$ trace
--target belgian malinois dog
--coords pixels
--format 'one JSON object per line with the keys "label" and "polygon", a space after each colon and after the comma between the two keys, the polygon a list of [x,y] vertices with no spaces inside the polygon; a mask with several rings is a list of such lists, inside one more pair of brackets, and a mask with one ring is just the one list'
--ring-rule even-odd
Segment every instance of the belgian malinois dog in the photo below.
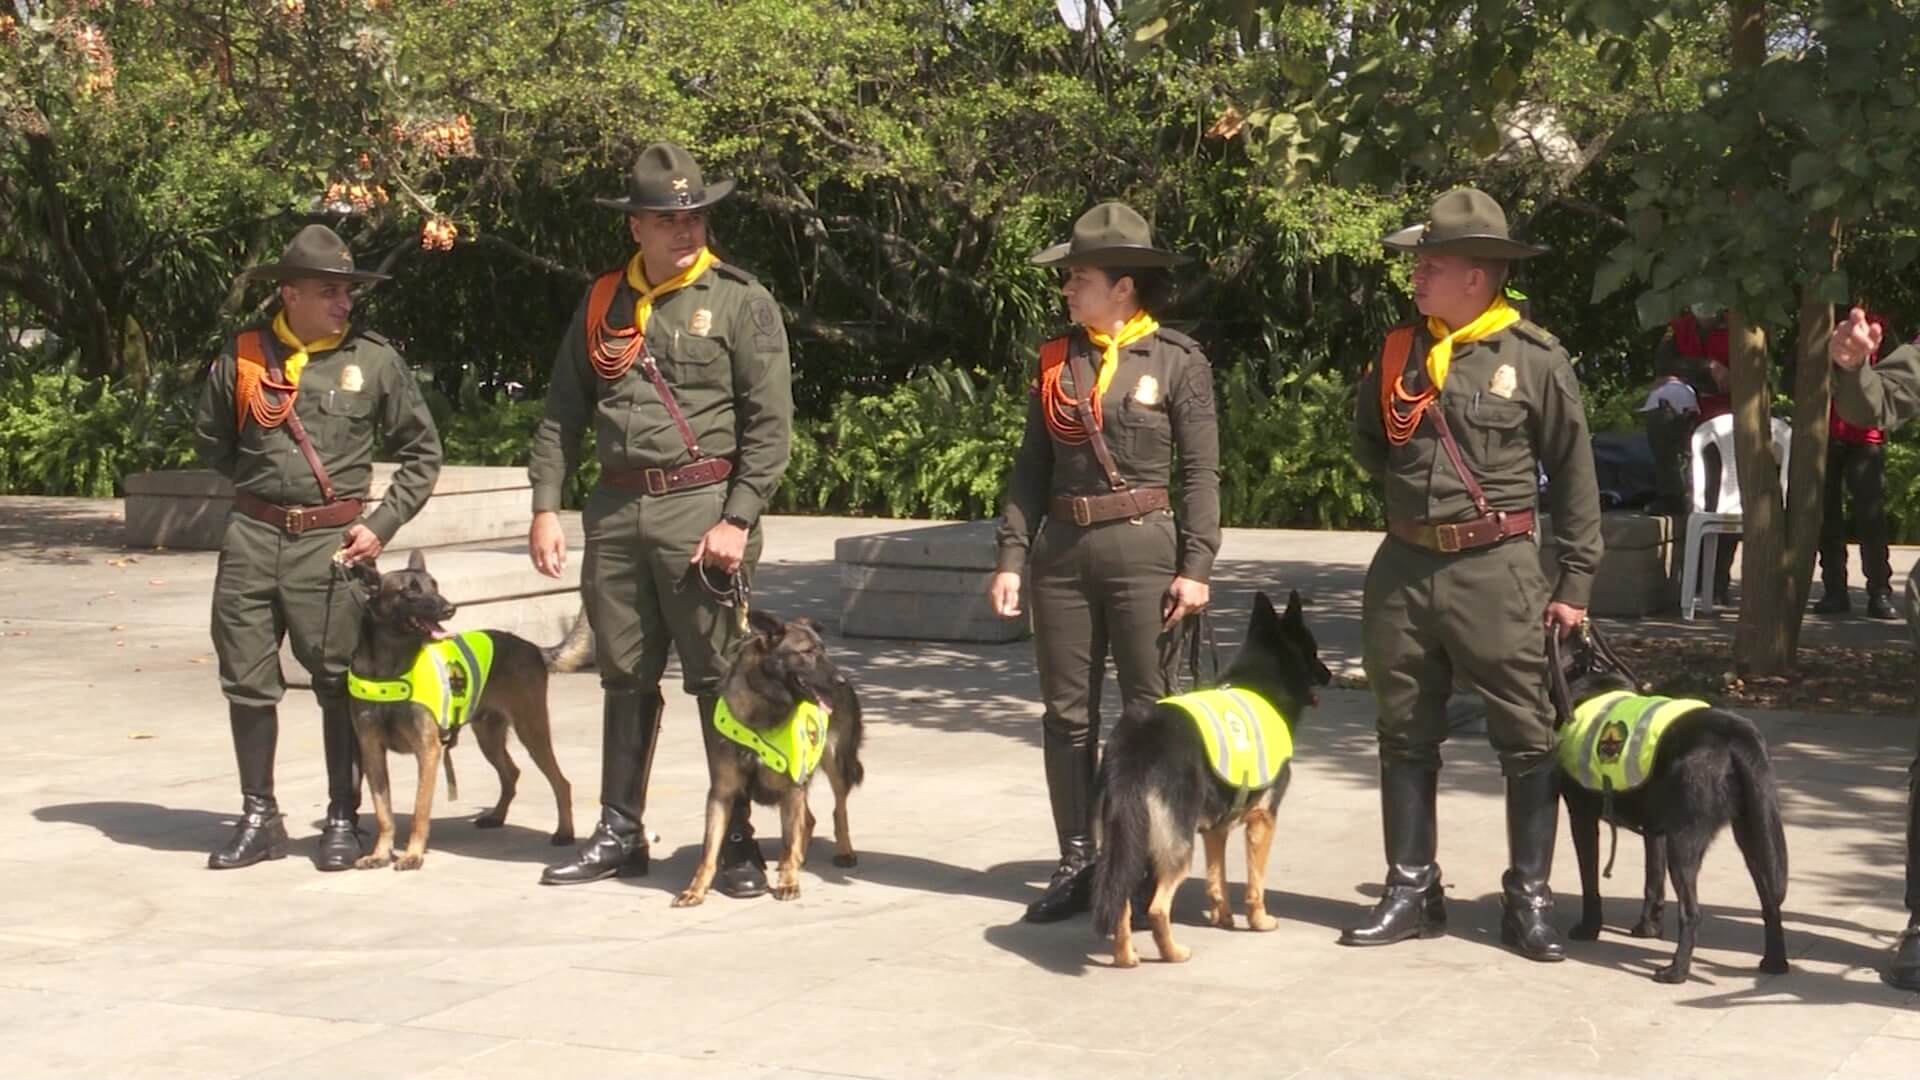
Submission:
{"label": "belgian malinois dog", "polygon": [[[834,794],[835,866],[852,867],[858,862],[848,833],[847,794],[865,778],[858,755],[862,734],[861,707],[854,687],[828,658],[819,632],[810,621],[800,617],[786,622],[756,609],[749,614],[749,631],[723,682],[721,698],[734,721],[758,735],[773,735],[803,721],[802,703],[817,707],[824,721],[817,770],[826,774]],[[760,804],[780,807],[783,847],[772,892],[776,899],[792,900],[801,893],[796,873],[803,866],[816,821],[806,801],[813,770],[803,770],[800,778],[770,766],[762,754],[722,735],[713,723],[703,729],[710,774],[703,854],[692,881],[673,903],[676,908],[702,904],[714,877],[732,802],[742,790]]]}
{"label": "belgian malinois dog", "polygon": [[[409,700],[373,701],[353,698],[352,717],[379,830],[373,851],[355,862],[359,870],[393,865],[396,870],[415,870],[422,866],[427,845],[436,771],[458,731],[457,726],[443,743],[443,730],[429,707]],[[497,805],[474,821],[478,828],[501,828],[514,798],[519,771],[507,749],[507,731],[510,726],[551,786],[557,803],[558,825],[550,841],[559,847],[574,843],[570,784],[559,768],[553,749],[547,701],[548,672],[539,647],[509,632],[481,631],[492,645],[491,665],[465,719],[484,753],[499,775],[500,793]],[[357,563],[349,573],[366,591],[361,636],[349,669],[358,679],[390,682],[408,678],[426,645],[449,636],[442,625],[456,610],[440,593],[421,552],[415,550],[405,569],[382,574],[369,563]],[[395,834],[387,756],[389,750],[417,758],[418,780],[409,839],[404,854],[393,855]],[[457,798],[450,756],[445,758],[450,795]]]}

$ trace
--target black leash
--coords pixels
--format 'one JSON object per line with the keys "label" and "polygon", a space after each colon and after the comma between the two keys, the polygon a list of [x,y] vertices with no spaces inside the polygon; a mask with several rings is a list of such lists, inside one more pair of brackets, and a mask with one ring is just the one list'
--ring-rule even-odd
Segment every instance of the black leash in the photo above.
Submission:
{"label": "black leash", "polygon": [[[1171,692],[1178,693],[1180,689],[1180,670],[1183,652],[1191,690],[1217,685],[1221,669],[1219,650],[1208,611],[1204,608],[1185,617],[1177,629],[1162,636],[1160,642],[1160,662]],[[1211,676],[1203,674],[1202,651],[1204,643],[1211,668]]]}
{"label": "black leash", "polygon": [[743,633],[747,631],[750,608],[751,585],[743,562],[738,570],[729,574],[721,574],[719,583],[715,582],[713,574],[721,573],[702,561],[690,564],[688,572],[675,587],[676,592],[684,591],[688,577],[692,577],[716,604],[734,611],[738,629]]}

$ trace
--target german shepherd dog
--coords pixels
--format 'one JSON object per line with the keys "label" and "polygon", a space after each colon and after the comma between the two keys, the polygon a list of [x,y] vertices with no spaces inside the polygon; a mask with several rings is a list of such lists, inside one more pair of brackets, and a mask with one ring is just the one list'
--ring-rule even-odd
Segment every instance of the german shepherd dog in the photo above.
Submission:
{"label": "german shepherd dog", "polygon": [[[350,704],[364,772],[372,797],[379,831],[373,851],[355,862],[359,870],[393,865],[397,871],[421,868],[428,838],[436,768],[443,760],[442,732],[428,708],[409,702],[376,702],[354,699]],[[508,751],[506,736],[510,726],[552,787],[559,821],[550,843],[560,847],[574,843],[571,789],[554,756],[547,700],[548,673],[541,651],[527,640],[503,631],[485,631],[495,647],[491,672],[470,712],[468,725],[501,781],[498,805],[474,821],[478,828],[501,828],[514,798],[519,771]],[[367,594],[360,640],[350,668],[360,678],[390,680],[406,677],[426,643],[448,636],[441,624],[455,613],[455,607],[442,596],[417,549],[405,569],[382,574],[369,563],[355,564],[350,573]],[[404,854],[393,855],[395,832],[386,754],[389,750],[414,756],[418,763],[418,780],[409,839]],[[445,758],[450,796],[457,797],[451,758]]]}
{"label": "german shepherd dog", "polygon": [[[731,714],[743,726],[756,732],[772,732],[793,720],[802,701],[812,701],[828,714],[826,745],[817,770],[826,774],[834,795],[834,865],[848,868],[858,863],[849,832],[846,803],[850,791],[864,780],[864,768],[858,757],[862,736],[862,710],[854,687],[827,656],[819,630],[805,617],[784,621],[757,609],[748,614],[749,632],[723,681],[721,694]],[[792,900],[800,895],[797,873],[803,867],[816,822],[807,802],[811,774],[797,784],[788,774],[766,766],[755,752],[723,736],[708,723],[703,730],[710,775],[703,854],[691,882],[673,902],[675,908],[701,905],[714,878],[733,800],[744,790],[758,804],[780,807],[783,848],[772,893],[777,900]]]}
{"label": "german shepherd dog", "polygon": [[[1201,736],[1187,714],[1176,706],[1158,704],[1128,708],[1103,756],[1097,820],[1102,844],[1093,884],[1092,912],[1095,931],[1112,935],[1115,967],[1130,968],[1139,964],[1132,938],[1132,892],[1147,874],[1152,874],[1148,918],[1162,961],[1184,962],[1191,951],[1173,941],[1169,911],[1175,890],[1189,873],[1196,832],[1204,836],[1210,922],[1223,930],[1233,927],[1224,874],[1225,847],[1233,826],[1245,824],[1248,863],[1245,902],[1249,926],[1256,931],[1272,930],[1279,924],[1264,908],[1264,876],[1273,837],[1274,815],[1291,779],[1291,764],[1284,766],[1271,786],[1254,791],[1241,812],[1233,812],[1238,791],[1216,777]],[[1265,593],[1257,593],[1245,643],[1221,677],[1221,685],[1254,692],[1275,706],[1291,731],[1305,708],[1317,702],[1317,689],[1331,682],[1330,672],[1318,658],[1316,641],[1302,619],[1300,594],[1292,592],[1284,614],[1277,614]]]}
{"label": "german shepherd dog", "polygon": [[[1758,893],[1764,925],[1764,953],[1758,970],[1772,975],[1789,971],[1781,912],[1787,888],[1788,858],[1775,779],[1763,736],[1749,719],[1725,709],[1705,708],[1676,717],[1660,739],[1646,781],[1634,789],[1605,796],[1584,787],[1562,769],[1561,784],[1582,878],[1583,915],[1569,936],[1579,940],[1596,940],[1602,928],[1602,900],[1599,889],[1599,826],[1603,817],[1644,837],[1646,871],[1642,912],[1630,931],[1635,937],[1656,938],[1664,935],[1665,878],[1670,874],[1679,904],[1677,948],[1669,964],[1653,974],[1654,981],[1678,984],[1688,979],[1701,913],[1696,884],[1707,847],[1729,824]],[[1637,682],[1591,626],[1575,639],[1565,659],[1558,644],[1550,642],[1550,652],[1566,680],[1553,691],[1566,717],[1575,704],[1610,690],[1637,690]]]}

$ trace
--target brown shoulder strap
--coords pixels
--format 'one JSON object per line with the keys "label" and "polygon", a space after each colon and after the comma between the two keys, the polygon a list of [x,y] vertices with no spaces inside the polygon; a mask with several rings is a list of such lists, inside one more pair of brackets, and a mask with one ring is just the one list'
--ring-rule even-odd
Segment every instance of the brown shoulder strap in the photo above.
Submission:
{"label": "brown shoulder strap", "polygon": [[650,351],[643,342],[639,365],[653,386],[674,423],[691,457],[697,461],[704,455],[698,446],[694,433],[679,406]]}
{"label": "brown shoulder strap", "polygon": [[1073,350],[1063,340],[1062,347],[1068,349],[1067,364],[1079,395],[1076,407],[1081,422],[1088,435],[1088,440],[1113,490],[1117,492],[1128,490],[1129,485],[1120,472],[1093,413],[1092,402],[1098,392],[1098,380],[1090,364],[1077,363]]}
{"label": "brown shoulder strap", "polygon": [[1466,463],[1458,444],[1445,417],[1443,408],[1435,407],[1427,410],[1439,435],[1444,448],[1463,484],[1479,515],[1484,517],[1492,513],[1492,508],[1479,482]]}
{"label": "brown shoulder strap", "polygon": [[[336,491],[327,472],[310,440],[296,411],[292,406],[298,395],[297,389],[287,398],[286,426],[317,482],[324,502],[331,503],[337,501]],[[257,330],[250,332],[255,338],[255,346],[264,360],[267,372],[272,382],[282,385],[287,383],[283,357],[273,341],[269,340],[264,331]],[[262,394],[278,392],[264,385],[261,390]]]}

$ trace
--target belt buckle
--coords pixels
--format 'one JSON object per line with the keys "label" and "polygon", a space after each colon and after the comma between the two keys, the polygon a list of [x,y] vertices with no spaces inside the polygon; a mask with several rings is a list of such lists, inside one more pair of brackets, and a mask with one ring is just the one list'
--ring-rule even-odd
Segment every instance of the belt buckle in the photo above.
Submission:
{"label": "belt buckle", "polygon": [[1072,497],[1071,504],[1073,509],[1072,516],[1075,524],[1080,527],[1089,527],[1091,523],[1091,512],[1090,501],[1086,496]]}
{"label": "belt buckle", "polygon": [[643,487],[646,494],[653,496],[661,496],[668,493],[667,478],[665,470],[660,468],[650,467],[642,470]]}
{"label": "belt buckle", "polygon": [[302,510],[295,508],[284,508],[285,517],[283,528],[288,535],[300,536],[305,530],[305,520]]}
{"label": "belt buckle", "polygon": [[1443,524],[1435,526],[1435,537],[1439,552],[1446,553],[1457,553],[1461,551],[1461,545],[1457,526],[1453,524]]}

